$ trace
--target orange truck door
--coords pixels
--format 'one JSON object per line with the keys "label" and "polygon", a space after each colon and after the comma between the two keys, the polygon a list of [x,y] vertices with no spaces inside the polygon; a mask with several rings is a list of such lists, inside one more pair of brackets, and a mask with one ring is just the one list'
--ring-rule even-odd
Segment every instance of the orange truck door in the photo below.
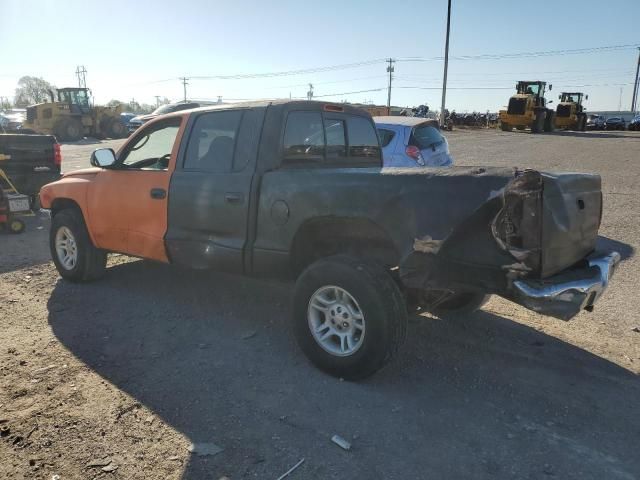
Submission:
{"label": "orange truck door", "polygon": [[148,124],[138,131],[123,147],[114,166],[99,173],[89,193],[89,221],[94,240],[100,248],[164,262],[168,261],[164,242],[164,238],[167,228],[167,213],[169,182],[174,169],[183,126],[183,117],[172,117]]}

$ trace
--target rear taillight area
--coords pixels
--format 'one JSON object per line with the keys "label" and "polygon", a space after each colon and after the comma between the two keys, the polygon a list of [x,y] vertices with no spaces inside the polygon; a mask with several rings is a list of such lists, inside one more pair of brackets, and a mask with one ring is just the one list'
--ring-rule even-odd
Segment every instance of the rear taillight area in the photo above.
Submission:
{"label": "rear taillight area", "polygon": [[418,163],[418,165],[424,166],[425,164],[424,160],[418,147],[413,145],[408,145],[405,150],[405,153],[411,158]]}
{"label": "rear taillight area", "polygon": [[59,167],[61,167],[62,161],[61,145],[57,143],[54,143],[53,147],[54,153],[54,164]]}

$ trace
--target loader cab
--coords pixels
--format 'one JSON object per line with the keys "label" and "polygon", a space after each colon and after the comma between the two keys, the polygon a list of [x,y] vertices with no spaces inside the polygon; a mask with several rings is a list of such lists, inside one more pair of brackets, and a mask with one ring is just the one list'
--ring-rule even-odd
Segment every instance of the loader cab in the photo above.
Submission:
{"label": "loader cab", "polygon": [[78,114],[88,114],[91,108],[90,101],[90,90],[87,88],[63,88],[57,90],[58,102],[63,103],[68,105],[71,113]]}
{"label": "loader cab", "polygon": [[569,116],[583,113],[584,109],[582,105],[583,98],[585,99],[589,97],[580,92],[562,92],[559,96],[560,103],[558,104],[557,111],[557,115],[567,117]]}
{"label": "loader cab", "polygon": [[[543,107],[545,106],[545,100],[544,98],[546,86],[546,82],[536,81],[519,81],[516,85],[517,94],[522,95],[528,95],[533,97],[534,102],[534,106]],[[551,84],[548,88],[551,89]]]}
{"label": "loader cab", "polygon": [[562,92],[562,93],[559,98],[562,103],[575,103],[581,106],[583,97],[583,93],[578,92],[574,93],[568,92]]}

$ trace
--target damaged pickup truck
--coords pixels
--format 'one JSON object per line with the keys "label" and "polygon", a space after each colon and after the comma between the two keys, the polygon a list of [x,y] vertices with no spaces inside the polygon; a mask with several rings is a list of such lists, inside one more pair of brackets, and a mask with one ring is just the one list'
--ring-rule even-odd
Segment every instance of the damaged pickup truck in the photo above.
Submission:
{"label": "damaged pickup truck", "polygon": [[96,149],[91,159],[92,168],[69,173],[41,190],[41,204],[53,213],[49,247],[60,276],[72,281],[95,280],[105,272],[107,253],[116,252],[173,264],[264,277],[296,278],[291,325],[301,349],[315,365],[332,374],[353,380],[370,375],[387,363],[398,350],[406,334],[408,310],[418,308],[440,315],[477,309],[494,293],[537,312],[567,320],[584,310],[590,310],[604,292],[620,258],[616,252],[594,252],[602,211],[601,181],[599,175],[547,173],[509,168],[383,169],[379,142],[369,114],[346,105],[317,102],[283,101],[209,107],[168,114],[148,122],[129,139],[116,155],[111,149]]}

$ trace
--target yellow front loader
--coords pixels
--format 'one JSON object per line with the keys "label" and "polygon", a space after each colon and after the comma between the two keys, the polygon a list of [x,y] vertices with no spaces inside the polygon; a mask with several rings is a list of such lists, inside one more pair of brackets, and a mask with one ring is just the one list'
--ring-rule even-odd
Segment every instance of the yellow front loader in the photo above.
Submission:
{"label": "yellow front loader", "polygon": [[87,136],[99,138],[123,138],[127,136],[127,129],[120,119],[121,106],[113,107],[94,106],[90,101],[90,90],[86,88],[63,88],[57,90],[57,97],[53,92],[49,92],[51,101],[34,105],[27,107],[26,119],[22,126],[22,131],[54,135],[61,141],[75,141]]}
{"label": "yellow front loader", "polygon": [[587,100],[589,96],[579,92],[562,92],[559,98],[560,102],[557,106],[556,115],[556,126],[559,128],[572,130],[585,131],[587,118],[586,111],[582,105],[583,99]]}
{"label": "yellow front loader", "polygon": [[[555,112],[551,109],[547,108],[547,104],[544,94],[545,94],[546,82],[538,81],[519,81],[516,85],[516,94],[510,98],[507,110],[501,110],[499,113],[499,120],[500,128],[504,131],[510,131],[514,128],[521,130],[527,128],[531,128],[531,133],[550,132],[555,129]],[[549,85],[550,91],[553,85]]]}

